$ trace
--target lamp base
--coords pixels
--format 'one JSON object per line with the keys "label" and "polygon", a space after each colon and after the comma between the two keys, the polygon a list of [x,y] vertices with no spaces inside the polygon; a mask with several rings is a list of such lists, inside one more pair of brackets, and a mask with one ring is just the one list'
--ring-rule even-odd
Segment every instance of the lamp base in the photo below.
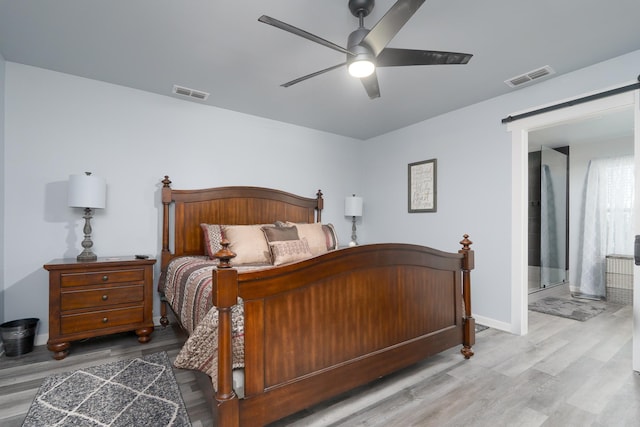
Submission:
{"label": "lamp base", "polygon": [[91,251],[84,250],[84,251],[79,254],[76,259],[80,262],[95,261],[97,260],[97,255]]}
{"label": "lamp base", "polygon": [[350,247],[356,246],[358,245],[357,241],[356,228],[356,218],[354,215],[352,218],[352,231],[351,240],[349,244]]}
{"label": "lamp base", "polygon": [[83,217],[85,220],[84,228],[83,229],[84,235],[84,239],[82,242],[83,251],[77,256],[77,262],[97,261],[97,256],[92,250],[93,243],[91,239],[91,234],[92,230],[91,226],[90,221],[92,217],[92,208],[85,208],[85,213]]}

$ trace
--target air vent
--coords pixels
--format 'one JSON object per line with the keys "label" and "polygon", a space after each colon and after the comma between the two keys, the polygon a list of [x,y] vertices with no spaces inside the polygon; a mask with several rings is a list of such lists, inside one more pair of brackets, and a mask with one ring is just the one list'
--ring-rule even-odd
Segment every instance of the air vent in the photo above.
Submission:
{"label": "air vent", "polygon": [[173,93],[176,94],[197,99],[203,101],[207,99],[209,95],[209,93],[188,88],[176,85],[173,85]]}
{"label": "air vent", "polygon": [[505,80],[505,84],[511,87],[516,87],[530,82],[555,73],[555,72],[549,65],[533,70],[524,74]]}

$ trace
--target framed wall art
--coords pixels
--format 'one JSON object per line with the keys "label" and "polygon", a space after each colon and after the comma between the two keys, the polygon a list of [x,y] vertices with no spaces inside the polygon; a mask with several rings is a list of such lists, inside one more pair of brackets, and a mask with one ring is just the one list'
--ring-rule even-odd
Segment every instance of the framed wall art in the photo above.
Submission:
{"label": "framed wall art", "polygon": [[408,213],[427,212],[436,212],[437,208],[437,158],[408,164]]}

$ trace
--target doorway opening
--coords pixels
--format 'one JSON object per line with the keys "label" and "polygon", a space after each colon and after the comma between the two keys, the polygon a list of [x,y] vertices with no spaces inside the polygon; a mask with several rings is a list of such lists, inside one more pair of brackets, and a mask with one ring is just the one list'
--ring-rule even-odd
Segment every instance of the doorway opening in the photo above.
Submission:
{"label": "doorway opening", "polygon": [[[528,249],[528,199],[528,154],[530,137],[549,129],[558,128],[573,122],[580,122],[587,118],[596,118],[606,113],[632,109],[635,123],[640,123],[640,113],[638,109],[638,91],[630,91],[569,107],[551,111],[508,123],[508,129],[512,135],[512,265],[511,295],[512,301],[511,332],[522,335],[528,333]],[[635,152],[639,154],[640,139],[638,132],[634,132],[634,142]],[[634,362],[637,354],[638,364],[640,367],[640,337],[633,344],[638,343],[638,349],[634,353]],[[636,230],[640,230],[640,215],[636,215]],[[639,297],[637,291],[633,298]],[[639,287],[638,283],[634,283],[634,287]],[[570,241],[569,247],[574,248]],[[634,125],[635,130],[640,125]],[[636,274],[634,281],[638,282]]]}

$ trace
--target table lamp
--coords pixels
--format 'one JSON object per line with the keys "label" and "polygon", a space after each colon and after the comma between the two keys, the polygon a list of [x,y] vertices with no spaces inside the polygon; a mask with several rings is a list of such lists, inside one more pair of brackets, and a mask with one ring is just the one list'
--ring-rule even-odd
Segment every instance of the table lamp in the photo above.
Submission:
{"label": "table lamp", "polygon": [[68,196],[68,206],[84,208],[84,216],[85,222],[83,230],[84,234],[84,239],[82,242],[83,251],[77,257],[78,262],[93,261],[97,260],[97,256],[92,250],[93,243],[91,239],[91,234],[92,230],[90,222],[93,214],[93,209],[101,209],[105,208],[106,202],[106,181],[102,178],[91,175],[91,172],[85,172],[85,175],[71,175],[69,179]]}
{"label": "table lamp", "polygon": [[354,246],[358,245],[357,241],[356,228],[356,217],[361,217],[363,208],[363,199],[354,194],[350,197],[345,197],[345,209],[344,216],[352,216],[352,231],[351,240],[348,246]]}

